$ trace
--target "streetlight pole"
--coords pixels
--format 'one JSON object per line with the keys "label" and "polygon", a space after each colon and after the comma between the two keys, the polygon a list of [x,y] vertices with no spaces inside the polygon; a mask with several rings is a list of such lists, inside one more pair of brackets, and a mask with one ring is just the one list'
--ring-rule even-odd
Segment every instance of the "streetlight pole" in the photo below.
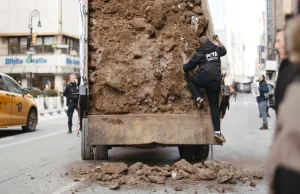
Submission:
{"label": "streetlight pole", "polygon": [[[33,27],[32,22],[33,18],[38,17],[38,27],[41,27],[40,14],[40,13],[37,9],[33,10],[29,16],[30,18],[28,26],[30,30],[30,35],[28,39],[29,45],[26,46],[30,49],[28,51],[30,54],[28,56],[31,63],[32,61],[32,53],[29,52],[34,52],[32,39],[33,35]],[[32,87],[32,72],[30,72],[30,87]]]}
{"label": "streetlight pole", "polygon": [[[273,47],[270,47],[261,45],[258,47],[264,48],[268,50],[272,50],[275,54],[276,56],[274,57],[276,57],[275,61],[277,61],[276,69],[275,74],[276,74],[275,77],[276,78],[278,74],[278,72],[280,61],[280,54],[278,50],[279,49],[277,49]],[[259,49],[259,53],[260,51],[259,57],[260,55],[259,64],[262,64],[262,57],[261,52],[262,52],[260,48]],[[268,60],[268,56],[266,54],[265,59],[266,60]],[[264,70],[266,73],[266,65],[264,65]],[[262,69],[262,65],[260,68]]]}
{"label": "streetlight pole", "polygon": [[[28,25],[30,30],[30,37],[32,37],[33,29],[33,27],[32,22],[33,18],[38,17],[39,21],[38,19],[38,27],[41,27],[40,14],[40,12],[39,11],[35,9],[35,10],[32,11],[30,15],[30,20]],[[31,47],[33,46],[32,41],[30,41],[30,47]]]}

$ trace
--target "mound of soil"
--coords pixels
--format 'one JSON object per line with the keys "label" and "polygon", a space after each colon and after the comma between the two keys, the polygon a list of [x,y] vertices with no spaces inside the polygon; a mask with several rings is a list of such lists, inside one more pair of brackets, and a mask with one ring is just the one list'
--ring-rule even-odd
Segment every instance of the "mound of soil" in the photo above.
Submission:
{"label": "mound of soil", "polygon": [[223,161],[206,161],[199,163],[191,164],[185,160],[180,160],[172,166],[167,165],[158,167],[156,166],[151,167],[145,164],[139,162],[129,166],[124,163],[110,163],[104,162],[99,166],[94,169],[86,170],[80,170],[72,169],[70,173],[74,178],[74,181],[83,180],[94,183],[96,182],[113,190],[118,189],[123,185],[149,186],[151,184],[171,184],[187,181],[195,182],[204,181],[212,181],[214,182],[210,189],[216,190],[219,192],[223,192],[227,190],[234,189],[234,185],[236,185],[238,181],[242,183],[248,183],[248,186],[255,187],[255,181],[264,177],[263,173],[255,171],[251,172],[239,169],[228,163]]}
{"label": "mound of soil", "polygon": [[89,23],[88,27],[89,35],[89,61],[90,105],[90,114],[164,113],[185,114],[193,114],[196,110],[195,104],[187,87],[182,68],[184,63],[191,57],[198,45],[198,36],[205,34],[209,22],[204,13],[200,0],[106,0],[92,0],[90,3]]}

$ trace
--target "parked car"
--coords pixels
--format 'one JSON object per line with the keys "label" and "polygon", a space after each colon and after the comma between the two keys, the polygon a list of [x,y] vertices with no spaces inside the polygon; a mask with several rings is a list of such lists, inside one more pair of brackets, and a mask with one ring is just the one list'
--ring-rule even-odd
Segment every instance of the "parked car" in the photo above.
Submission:
{"label": "parked car", "polygon": [[269,107],[275,109],[275,90],[273,85],[269,84],[268,83],[269,91]]}
{"label": "parked car", "polygon": [[35,98],[40,97],[45,97],[45,93],[40,89],[35,87],[31,87],[29,88],[25,88],[23,89],[28,90],[28,93]]}
{"label": "parked car", "polygon": [[12,78],[6,74],[0,73],[0,128],[4,128],[12,126],[22,126],[23,131],[34,131],[38,122],[38,116],[37,107],[33,97],[29,93],[28,95],[28,90],[24,89]]}
{"label": "parked car", "polygon": [[250,93],[251,91],[251,83],[237,83],[237,87],[236,85],[237,91],[242,92]]}

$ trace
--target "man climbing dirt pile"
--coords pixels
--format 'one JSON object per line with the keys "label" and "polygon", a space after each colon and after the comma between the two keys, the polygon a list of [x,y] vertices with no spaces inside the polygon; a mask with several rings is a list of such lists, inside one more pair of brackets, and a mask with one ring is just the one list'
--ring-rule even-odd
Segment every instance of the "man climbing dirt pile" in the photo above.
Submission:
{"label": "man climbing dirt pile", "polygon": [[[185,160],[180,160],[172,166],[167,165],[160,167],[157,166],[151,167],[145,164],[138,162],[130,166],[124,163],[108,163],[104,162],[99,166],[91,170],[71,170],[71,174],[75,181],[84,179],[86,181],[99,183],[104,186],[110,187],[110,189],[119,189],[121,185],[131,185],[146,186],[152,183],[157,184],[164,184],[169,185],[185,183],[189,183],[188,181],[194,182],[205,181],[213,181],[213,187],[217,189],[223,188],[223,193],[224,191],[225,185],[236,185],[238,181],[253,187],[256,185],[255,180],[259,179],[263,179],[264,175],[260,172],[250,172],[239,169],[228,163],[223,161],[205,161],[201,163],[191,164]],[[233,188],[232,186],[228,188]]]}
{"label": "man climbing dirt pile", "polygon": [[209,22],[205,17],[202,5],[201,0],[191,0],[187,1],[181,0],[151,0],[147,1],[141,0],[92,0],[89,5],[90,9],[89,18],[89,73],[90,95],[90,114],[115,114],[138,113],[161,113],[192,114],[198,110],[185,81],[183,70],[183,66],[199,46],[199,36],[204,35]]}

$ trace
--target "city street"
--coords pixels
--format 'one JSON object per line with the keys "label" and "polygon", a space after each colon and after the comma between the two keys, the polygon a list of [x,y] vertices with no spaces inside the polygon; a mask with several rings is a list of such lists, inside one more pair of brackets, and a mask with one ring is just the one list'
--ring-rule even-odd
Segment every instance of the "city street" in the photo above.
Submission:
{"label": "city street", "polygon": [[[31,133],[22,133],[19,127],[0,130],[0,162],[1,166],[0,183],[0,193],[7,194],[15,194],[19,193],[26,194],[53,193],[57,194],[66,193],[151,193],[165,193],[165,189],[169,193],[204,193],[211,193],[207,188],[210,183],[202,181],[200,184],[182,185],[184,191],[178,192],[175,191],[173,185],[152,185],[149,187],[137,187],[123,186],[117,191],[112,191],[105,187],[83,181],[74,182],[72,177],[64,175],[73,168],[89,168],[100,165],[100,161],[83,161],[80,155],[80,144],[81,138],[77,137],[75,126],[73,126],[73,134],[67,134],[67,119],[66,115],[58,115],[45,118],[41,117],[36,131]],[[269,130],[260,131],[259,128],[262,124],[262,119],[258,117],[258,107],[254,97],[250,94],[242,94],[235,102],[231,99],[231,107],[222,123],[222,130],[227,142],[224,146],[214,146],[214,160],[226,161],[238,167],[251,170],[256,170],[265,172],[265,164],[272,139],[274,133],[275,115],[274,111],[270,109]],[[132,148],[113,148],[109,153],[109,161],[125,162],[129,164],[140,161],[150,165],[172,164],[179,159],[178,148],[151,148],[146,149]],[[267,180],[266,176],[262,181],[258,181],[256,187],[252,187],[248,184],[237,183],[234,193],[247,193],[260,194],[267,193]],[[74,123],[77,122],[77,117],[74,117]]]}

